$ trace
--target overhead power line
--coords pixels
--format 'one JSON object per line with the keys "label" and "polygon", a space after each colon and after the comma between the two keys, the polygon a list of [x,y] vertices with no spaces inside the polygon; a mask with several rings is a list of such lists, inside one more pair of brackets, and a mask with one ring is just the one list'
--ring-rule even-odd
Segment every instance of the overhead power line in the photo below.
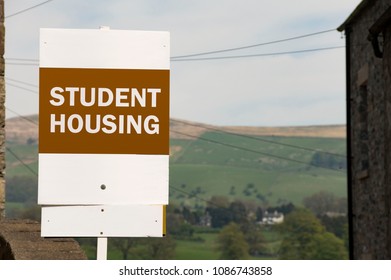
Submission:
{"label": "overhead power line", "polygon": [[248,135],[231,132],[228,131],[223,129],[219,129],[215,127],[199,124],[189,123],[189,122],[172,119],[170,121],[176,122],[195,127],[204,128],[210,130],[219,132],[244,138],[250,139],[262,142],[289,147],[292,148],[299,149],[312,152],[317,152],[334,156],[344,158],[346,158],[346,155],[339,154],[321,150],[317,149],[310,148],[302,146],[284,143],[267,139],[257,136]]}
{"label": "overhead power line", "polygon": [[[311,49],[297,50],[281,52],[264,53],[254,54],[243,55],[223,56],[217,56],[197,58],[186,58],[170,57],[170,61],[174,62],[189,61],[204,61],[211,60],[234,59],[243,58],[258,57],[262,57],[275,56],[292,54],[296,54],[314,52],[326,51],[331,50],[345,48],[345,46],[330,46],[332,47],[317,48]],[[33,66],[39,66],[39,63],[27,62],[6,62],[7,65]],[[20,61],[30,61],[26,60],[20,59]],[[31,61],[35,61],[32,58]]]}
{"label": "overhead power line", "polygon": [[327,29],[329,30],[325,30],[307,34],[277,40],[273,41],[266,42],[250,45],[243,46],[239,47],[224,49],[212,51],[196,53],[193,54],[183,55],[171,57],[172,59],[185,58],[197,56],[213,54],[227,52],[240,50],[252,48],[261,46],[268,45],[285,42],[299,39],[318,35],[331,32],[334,31],[335,33],[336,29]]}
{"label": "overhead power line", "polygon": [[7,19],[15,16],[26,12],[36,8],[40,6],[44,5],[52,1],[55,1],[53,0],[49,0],[45,1],[36,5],[30,7],[19,11],[14,13],[4,17],[6,18],[4,19]]}
{"label": "overhead power line", "polygon": [[35,62],[39,62],[39,59],[23,58],[5,58],[6,61],[24,61]]}
{"label": "overhead power line", "polygon": [[8,65],[12,65],[27,66],[39,66],[39,64],[37,63],[31,63],[15,62],[7,62],[4,64]]}
{"label": "overhead power line", "polygon": [[8,77],[4,78],[7,80],[5,81],[11,81],[17,83],[18,83],[29,86],[33,87],[38,88],[38,86],[34,84],[30,83],[29,83],[15,79]]}
{"label": "overhead power line", "polygon": [[6,65],[13,65],[30,66],[39,66],[39,59],[21,58],[5,58],[5,61]]}
{"label": "overhead power line", "polygon": [[17,85],[7,82],[6,81],[6,85],[21,89],[35,94],[38,95],[38,94],[37,90],[34,90],[27,88]]}
{"label": "overhead power line", "polygon": [[177,59],[175,58],[171,59],[172,62],[183,61],[202,61],[211,60],[232,59],[244,58],[255,57],[259,57],[274,56],[292,54],[296,54],[312,52],[316,52],[330,50],[336,49],[345,48],[345,46],[334,46],[332,47],[319,48],[313,49],[299,50],[295,51],[277,52],[272,53],[252,54],[245,55],[223,56],[216,56],[201,58],[182,58]]}
{"label": "overhead power line", "polygon": [[13,152],[10,148],[6,147],[6,150],[18,161],[27,169],[33,174],[38,177],[38,175],[36,171],[34,170],[28,165],[17,155]]}

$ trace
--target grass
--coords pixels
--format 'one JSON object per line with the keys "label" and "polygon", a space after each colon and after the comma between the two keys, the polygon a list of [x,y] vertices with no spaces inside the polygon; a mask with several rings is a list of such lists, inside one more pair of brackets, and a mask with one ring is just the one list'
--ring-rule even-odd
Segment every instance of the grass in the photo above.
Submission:
{"label": "grass", "polygon": [[[258,203],[272,205],[290,202],[300,206],[303,198],[321,190],[327,190],[339,197],[346,197],[346,173],[309,165],[315,152],[303,149],[284,146],[273,143],[216,132],[208,132],[202,135],[202,139],[207,139],[214,142],[199,139],[193,140],[172,140],[171,145],[177,147],[177,151],[171,156],[170,169],[171,200],[176,203],[183,203],[187,205],[199,204],[215,195],[229,196],[233,199],[242,199],[253,200]],[[310,149],[326,151],[343,155],[346,150],[345,139],[298,137],[262,137],[264,140],[305,147]],[[255,185],[251,192],[246,189],[249,184]],[[196,202],[196,198],[202,199]]]}
{"label": "grass", "polygon": [[[19,176],[35,176],[38,171],[38,148],[36,144],[32,145],[15,144],[8,142],[6,144],[7,149],[11,150],[11,152],[6,149],[6,177]],[[27,165],[31,170],[26,167]]]}
{"label": "grass", "polygon": [[22,210],[26,207],[26,204],[22,202],[6,202],[5,207],[6,214],[9,218],[10,215],[11,217],[14,212],[18,212]]}
{"label": "grass", "polygon": [[[240,199],[253,200],[258,203],[277,204],[283,201],[301,205],[303,198],[319,191],[324,190],[330,191],[339,197],[346,197],[346,179],[344,174],[335,174],[331,171],[300,170],[287,172],[267,171],[251,168],[238,168],[226,166],[187,164],[177,165],[171,165],[170,172],[170,184],[171,188],[170,192],[172,201],[182,201],[186,203],[197,202],[193,199],[183,193],[196,193],[196,196],[204,199],[208,199],[212,196],[217,195],[230,197],[233,199]],[[245,192],[250,183],[255,186],[250,192]]]}
{"label": "grass", "polygon": [[217,238],[217,233],[198,233],[194,236],[197,238],[198,237],[204,241],[194,241],[176,240],[176,252],[175,259],[180,260],[215,260],[219,258],[219,254],[215,247],[216,247],[215,242],[216,236]]}

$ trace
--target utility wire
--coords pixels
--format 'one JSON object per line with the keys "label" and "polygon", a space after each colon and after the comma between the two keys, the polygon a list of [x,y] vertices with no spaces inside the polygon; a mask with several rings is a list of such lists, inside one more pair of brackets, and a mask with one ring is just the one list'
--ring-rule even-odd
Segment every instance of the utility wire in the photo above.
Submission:
{"label": "utility wire", "polygon": [[33,59],[15,58],[5,58],[5,64],[8,65],[14,65],[31,66],[39,66],[39,60],[37,59]]}
{"label": "utility wire", "polygon": [[19,61],[24,61],[35,62],[39,62],[39,59],[22,58],[21,58],[5,58],[6,61],[10,60]]}
{"label": "utility wire", "polygon": [[7,82],[6,81],[6,85],[21,89],[35,94],[38,95],[38,92],[35,90],[30,89],[20,86]]}
{"label": "utility wire", "polygon": [[27,66],[39,66],[39,64],[37,63],[24,63],[20,62],[22,63],[17,62],[13,63],[15,62],[6,62],[6,65],[12,65]]}
{"label": "utility wire", "polygon": [[[260,57],[275,56],[291,54],[296,54],[312,52],[326,51],[329,50],[345,48],[345,46],[333,46],[331,47],[318,48],[312,49],[298,50],[294,51],[278,52],[269,53],[251,54],[246,55],[226,56],[216,56],[201,58],[188,58],[170,57],[170,61],[174,62],[187,61],[203,61],[210,60],[233,59],[243,58],[256,57]],[[39,66],[39,63],[34,63],[12,62],[6,62],[6,64],[11,65],[34,66]],[[21,62],[24,59],[20,59]],[[35,61],[32,58],[31,61]]]}
{"label": "utility wire", "polygon": [[11,17],[13,17],[22,13],[26,12],[43,5],[48,3],[54,0],[48,0],[46,1],[45,1],[36,5],[30,7],[19,11],[14,13],[4,17],[6,18],[4,19],[7,19]]}
{"label": "utility wire", "polygon": [[13,110],[11,110],[7,105],[6,110],[11,112],[12,113],[25,120],[38,126],[39,124],[35,121],[27,117],[21,115]]}
{"label": "utility wire", "polygon": [[239,47],[224,49],[212,51],[196,53],[194,54],[183,55],[171,57],[173,59],[181,58],[185,58],[204,55],[220,53],[233,51],[245,49],[261,46],[279,43],[295,40],[307,37],[314,36],[334,31],[337,31],[334,29],[327,29],[329,30],[318,31],[320,32],[311,33],[293,37],[267,42],[266,42],[250,45]]}
{"label": "utility wire", "polygon": [[297,163],[304,165],[325,169],[338,172],[345,173],[343,170],[330,168],[322,166],[317,165],[310,163],[289,158],[284,157],[268,153],[254,150],[222,142],[202,137],[176,131],[171,129],[170,131],[186,136],[208,142],[240,150],[244,151],[258,154],[273,158],[277,158],[285,161],[289,161]]}
{"label": "utility wire", "polygon": [[180,59],[172,58],[171,60],[172,62],[185,61],[202,61],[211,60],[232,59],[244,58],[255,57],[259,57],[274,56],[291,54],[295,54],[313,52],[323,51],[336,49],[345,48],[345,46],[333,46],[335,47],[330,47],[311,49],[293,51],[279,52],[272,53],[252,54],[247,55],[225,56],[208,57],[202,58],[178,58]]}
{"label": "utility wire", "polygon": [[38,177],[38,176],[37,172],[33,170],[30,166],[25,163],[24,162],[20,157],[15,154],[10,148],[6,147],[6,150],[17,160],[27,169],[33,174],[37,177]]}
{"label": "utility wire", "polygon": [[34,84],[25,82],[23,81],[17,80],[12,78],[6,77],[6,79],[5,77],[6,81],[10,81],[18,83],[29,86],[33,87],[38,88],[38,86]]}
{"label": "utility wire", "polygon": [[231,132],[221,129],[220,129],[210,126],[199,124],[195,124],[184,121],[174,119],[169,120],[175,122],[195,127],[204,128],[210,130],[219,132],[244,138],[250,139],[262,142],[274,144],[303,150],[313,152],[319,152],[321,153],[339,157],[344,158],[346,158],[346,155],[339,154],[321,150],[317,149],[314,149],[302,146],[290,144],[269,140],[261,137],[257,137],[249,135],[242,134]]}

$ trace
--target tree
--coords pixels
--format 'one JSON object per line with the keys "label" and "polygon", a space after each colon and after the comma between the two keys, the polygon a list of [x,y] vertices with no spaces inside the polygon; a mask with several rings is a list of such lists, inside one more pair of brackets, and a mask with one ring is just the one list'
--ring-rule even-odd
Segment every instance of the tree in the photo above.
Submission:
{"label": "tree", "polygon": [[311,164],[316,166],[328,168],[333,169],[339,169],[346,170],[347,168],[347,162],[346,157],[341,157],[334,155],[324,153],[320,152],[315,152],[311,160]]}
{"label": "tree", "polygon": [[175,250],[176,246],[175,241],[169,236],[165,236],[167,237],[159,238],[149,238],[145,239],[146,249],[146,259],[162,260],[165,259],[173,259],[175,256]]}
{"label": "tree", "polygon": [[248,245],[243,234],[240,229],[238,225],[234,223],[230,223],[222,229],[217,239],[217,249],[221,252],[220,257],[222,259],[237,260],[242,259],[246,259],[249,257],[248,252]]}
{"label": "tree", "polygon": [[227,208],[221,208],[213,207],[211,208],[207,208],[206,211],[210,214],[211,218],[211,226],[214,228],[221,228],[228,224],[232,219],[231,211]]}
{"label": "tree", "polygon": [[268,207],[267,210],[270,214],[271,213],[276,211],[285,215],[286,215],[292,212],[295,208],[294,203],[293,205],[290,201],[289,203],[280,205],[275,207]]}
{"label": "tree", "polygon": [[169,213],[168,211],[166,220],[167,222],[167,231],[172,234],[176,234],[181,225],[184,223],[184,219],[182,215],[182,214],[170,212]]}
{"label": "tree", "polygon": [[170,259],[174,258],[175,254],[175,249],[176,245],[174,240],[171,237],[167,236],[162,238],[109,238],[110,245],[116,249],[121,252],[123,260],[132,259]]}
{"label": "tree", "polygon": [[263,219],[264,214],[264,210],[260,207],[259,206],[256,210],[256,221],[262,221]]}
{"label": "tree", "polygon": [[246,222],[248,218],[248,215],[247,210],[244,204],[245,203],[243,203],[239,201],[235,201],[231,203],[229,207],[229,210],[231,214],[231,221],[238,224],[241,224]]}
{"label": "tree", "polygon": [[348,222],[348,220],[346,216],[341,216],[331,217],[327,215],[321,215],[319,218],[322,223],[325,227],[327,231],[331,232],[339,238],[343,239],[345,234],[346,229]]}
{"label": "tree", "polygon": [[227,208],[229,205],[229,201],[227,197],[223,196],[212,196],[209,202],[211,207]]}
{"label": "tree", "polygon": [[327,212],[337,212],[338,206],[338,199],[333,193],[325,191],[321,191],[303,199],[303,205],[307,208],[314,212],[313,213],[317,215],[321,215]]}
{"label": "tree", "polygon": [[127,237],[129,238],[114,238],[108,239],[111,241],[109,241],[112,246],[120,251],[122,255],[122,259],[126,261],[129,257],[130,252],[133,247],[135,247],[136,243],[136,239],[135,238],[131,238]]}
{"label": "tree", "polygon": [[318,219],[307,209],[297,209],[287,216],[281,228],[285,236],[280,247],[280,259],[347,259],[347,252],[343,242],[333,234],[326,231],[324,227]]}
{"label": "tree", "polygon": [[229,205],[229,201],[226,197],[222,196],[213,196],[210,201],[209,205],[210,205],[207,209],[206,207],[206,212],[208,212],[212,218],[211,224],[213,228],[221,228],[226,225],[232,220],[232,216],[230,210],[228,209]]}
{"label": "tree", "polygon": [[186,223],[182,223],[177,229],[171,231],[171,232],[175,237],[176,239],[180,239],[189,240],[193,238],[194,230],[193,226],[190,224]]}
{"label": "tree", "polygon": [[311,259],[318,260],[331,260],[338,259],[336,260],[344,259],[348,259],[348,254],[343,241],[335,236],[335,235],[329,232],[323,232],[322,234],[318,234],[314,236],[314,241],[316,249],[312,255]]}
{"label": "tree", "polygon": [[241,223],[240,228],[244,235],[245,239],[249,246],[249,250],[248,253],[253,256],[256,256],[261,254],[265,251],[265,247],[264,244],[265,240],[259,227],[254,224],[253,222],[248,221],[242,224]]}
{"label": "tree", "polygon": [[210,201],[210,205],[206,210],[212,218],[212,222],[211,223],[213,228],[221,228],[228,224],[232,222],[239,224],[245,223],[251,219],[256,220],[255,213],[257,206],[252,203],[252,202],[237,200],[230,203],[229,202],[226,197],[212,197],[212,200]]}

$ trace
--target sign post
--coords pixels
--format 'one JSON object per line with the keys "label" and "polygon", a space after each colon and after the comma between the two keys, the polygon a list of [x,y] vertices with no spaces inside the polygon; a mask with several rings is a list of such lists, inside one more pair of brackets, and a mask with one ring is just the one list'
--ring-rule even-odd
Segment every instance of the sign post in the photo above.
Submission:
{"label": "sign post", "polygon": [[[51,237],[65,236],[84,237],[98,237],[98,247],[107,246],[107,237],[125,237],[164,236],[164,205],[168,205],[169,121],[169,32],[108,30],[41,29],[40,34],[39,169],[39,182],[38,203],[42,205],[42,236]],[[103,251],[99,258],[108,253]]]}
{"label": "sign post", "polygon": [[107,260],[107,256],[108,242],[108,238],[106,237],[98,237],[97,240],[97,260]]}

